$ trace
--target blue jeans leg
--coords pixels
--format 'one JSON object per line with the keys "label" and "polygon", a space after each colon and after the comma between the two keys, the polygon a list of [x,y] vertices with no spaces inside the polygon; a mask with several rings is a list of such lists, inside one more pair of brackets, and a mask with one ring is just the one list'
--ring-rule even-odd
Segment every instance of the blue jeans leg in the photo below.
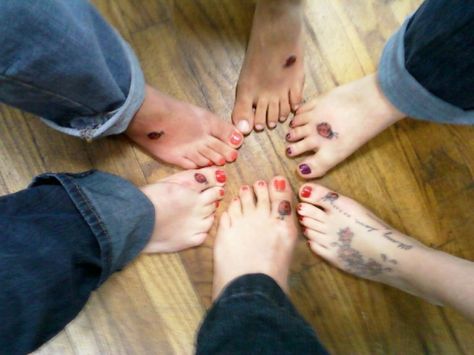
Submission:
{"label": "blue jeans leg", "polygon": [[0,6],[0,101],[42,117],[48,125],[65,133],[87,139],[91,139],[107,135],[122,133],[126,128],[143,101],[145,85],[142,72],[133,51],[114,29],[105,21],[91,4],[85,0],[2,0]]}

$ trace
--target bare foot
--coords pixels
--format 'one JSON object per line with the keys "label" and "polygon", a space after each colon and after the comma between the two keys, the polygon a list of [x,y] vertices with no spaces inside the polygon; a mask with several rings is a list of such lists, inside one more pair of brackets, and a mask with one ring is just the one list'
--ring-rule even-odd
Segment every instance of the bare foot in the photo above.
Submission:
{"label": "bare foot", "polygon": [[223,199],[226,176],[224,171],[216,168],[206,168],[197,170],[189,170],[168,177],[154,184],[148,185],[141,188],[142,192],[150,199],[155,208],[156,214],[154,232],[148,244],[144,249],[144,253],[173,252],[200,245],[205,240],[214,221],[214,216],[220,200]]}
{"label": "bare foot", "polygon": [[274,128],[279,120],[282,122],[286,120],[291,110],[295,111],[301,103],[304,80],[303,47],[302,31],[303,27],[303,0],[259,0],[255,11],[252,30],[246,54],[237,86],[235,106],[232,115],[233,122],[240,131],[246,134],[250,132],[254,126],[256,130],[262,130],[267,122],[269,128]]}
{"label": "bare foot", "polygon": [[285,178],[278,176],[272,179],[269,187],[265,181],[257,181],[252,188],[245,185],[240,188],[240,198],[236,197],[231,203],[227,212],[222,214],[214,248],[214,273],[213,298],[216,299],[226,285],[239,276],[251,273],[263,273],[273,278],[284,290],[288,291],[287,280],[289,268],[297,236],[297,231],[295,223],[295,215],[293,207],[293,196],[290,186]]}
{"label": "bare foot", "polygon": [[286,137],[288,144],[286,152],[288,156],[293,157],[306,152],[315,152],[315,154],[305,160],[299,165],[297,170],[300,176],[307,179],[319,177],[350,155],[357,149],[380,132],[406,116],[399,111],[388,101],[380,90],[375,75],[370,75],[361,79],[337,88],[323,96],[312,100],[298,109],[294,118],[290,124],[291,128]]}
{"label": "bare foot", "polygon": [[384,283],[425,299],[433,303],[440,304],[438,300],[434,299],[428,290],[422,289],[420,284],[413,282],[411,275],[415,269],[422,267],[423,260],[430,260],[433,250],[413,239],[393,229],[355,201],[330,190],[322,186],[314,184],[305,184],[300,188],[299,196],[303,203],[298,204],[297,211],[304,235],[308,238],[311,250],[338,268],[356,276],[375,281]]}
{"label": "bare foot", "polygon": [[179,101],[160,92],[147,85],[145,99],[142,106],[135,116],[125,133],[135,142],[156,157],[166,162],[188,169],[213,165],[223,165],[227,162],[231,162],[237,159],[238,154],[236,150],[243,142],[243,135],[231,125],[208,111],[188,103]]}

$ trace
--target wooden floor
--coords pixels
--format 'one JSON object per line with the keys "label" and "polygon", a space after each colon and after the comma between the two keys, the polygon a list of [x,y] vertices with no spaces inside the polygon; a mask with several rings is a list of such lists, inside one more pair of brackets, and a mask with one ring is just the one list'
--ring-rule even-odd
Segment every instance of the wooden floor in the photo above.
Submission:
{"label": "wooden floor", "polygon": [[[362,202],[391,224],[431,246],[474,261],[474,182],[474,128],[432,124],[411,120],[404,120],[380,135],[320,181]],[[142,256],[127,269],[111,278],[91,299],[79,316],[61,333],[37,353],[46,354],[190,354],[193,350],[195,332],[206,309],[210,305],[213,237],[203,247],[172,255]],[[234,91],[250,30],[254,2],[239,0],[95,0],[97,7],[131,44],[140,58],[147,80],[169,94],[208,108],[228,120],[233,106]],[[333,354],[472,354],[474,350],[474,327],[450,309],[437,307],[391,288],[351,277],[331,267],[310,253],[301,237],[298,245],[290,279],[292,300]],[[316,95],[375,71],[384,43],[403,20],[422,1],[400,0],[308,0],[305,20],[307,36],[305,97]],[[123,137],[110,138],[89,144],[53,131],[31,116],[0,105],[0,193],[7,194],[24,188],[35,175],[47,171],[79,171],[95,168],[118,174],[138,185],[156,181],[176,171],[153,160],[141,152]],[[301,183],[293,172],[297,163],[284,157],[285,126],[275,130],[251,135],[242,149],[238,162],[227,167],[230,177],[229,190],[222,211],[240,184],[281,174],[288,176],[295,191]]]}

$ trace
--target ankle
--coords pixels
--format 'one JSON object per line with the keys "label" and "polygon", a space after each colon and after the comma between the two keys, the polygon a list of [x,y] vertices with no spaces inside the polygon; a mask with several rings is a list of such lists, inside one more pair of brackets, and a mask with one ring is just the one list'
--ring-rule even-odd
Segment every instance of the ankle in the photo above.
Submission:
{"label": "ankle", "polygon": [[371,80],[375,81],[374,82],[374,86],[373,94],[376,100],[374,100],[376,112],[382,117],[386,117],[388,121],[392,124],[406,117],[404,113],[398,110],[389,100],[385,95],[380,86],[375,74],[373,74]]}

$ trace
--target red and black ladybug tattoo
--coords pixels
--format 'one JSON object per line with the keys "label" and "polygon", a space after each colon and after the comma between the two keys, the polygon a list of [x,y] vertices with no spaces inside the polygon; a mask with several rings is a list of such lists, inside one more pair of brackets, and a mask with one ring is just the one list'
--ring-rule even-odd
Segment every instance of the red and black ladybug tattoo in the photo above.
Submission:
{"label": "red and black ladybug tattoo", "polygon": [[316,128],[319,135],[325,138],[330,139],[336,138],[338,137],[338,133],[333,131],[330,125],[326,122],[321,122],[323,123],[319,123]]}
{"label": "red and black ladybug tattoo", "polygon": [[283,200],[285,201],[281,201],[278,208],[279,217],[278,218],[282,220],[284,219],[284,217],[291,214],[291,205],[289,201]]}
{"label": "red and black ladybug tattoo", "polygon": [[200,173],[195,173],[194,176],[195,180],[199,183],[203,184],[207,184],[208,182],[207,178],[202,174]]}
{"label": "red and black ladybug tattoo", "polygon": [[164,131],[160,131],[158,132],[154,131],[149,133],[148,132],[147,136],[149,139],[154,140],[158,139],[162,136],[164,135]]}

